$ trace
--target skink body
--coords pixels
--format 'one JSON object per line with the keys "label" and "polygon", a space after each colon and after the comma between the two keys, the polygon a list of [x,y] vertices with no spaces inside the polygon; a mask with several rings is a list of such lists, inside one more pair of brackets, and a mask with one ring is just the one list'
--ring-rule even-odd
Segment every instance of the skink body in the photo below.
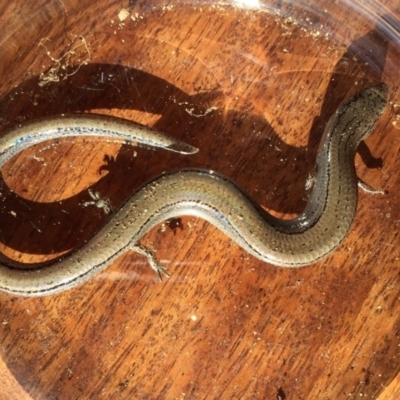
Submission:
{"label": "skink body", "polygon": [[[362,91],[341,104],[327,124],[317,156],[315,183],[304,211],[296,218],[289,220],[277,219],[257,205],[246,193],[230,180],[213,172],[193,169],[167,173],[156,178],[136,191],[93,238],[80,248],[61,259],[39,268],[30,270],[20,269],[14,265],[0,264],[0,290],[16,295],[27,296],[37,296],[53,294],[73,287],[85,281],[109,265],[126,250],[135,249],[136,244],[145,233],[164,220],[183,215],[191,215],[205,219],[216,226],[248,252],[261,260],[274,265],[286,267],[300,267],[314,263],[326,256],[339,246],[348,233],[355,214],[357,202],[357,180],[354,163],[354,157],[358,144],[374,130],[387,103],[388,89],[385,84],[379,84]],[[197,149],[187,144],[176,141],[150,129],[120,120],[86,115],[45,119],[11,130],[0,139],[0,168],[14,155],[35,143],[60,137],[88,135],[102,136],[108,139],[164,148],[186,154],[194,153]],[[163,267],[152,266],[159,273]]]}

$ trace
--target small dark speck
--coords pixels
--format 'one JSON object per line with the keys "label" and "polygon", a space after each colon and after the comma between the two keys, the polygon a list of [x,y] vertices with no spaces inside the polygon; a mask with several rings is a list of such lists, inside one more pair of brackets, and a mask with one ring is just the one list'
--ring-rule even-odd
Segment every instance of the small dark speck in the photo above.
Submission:
{"label": "small dark speck", "polygon": [[121,382],[117,385],[122,389],[124,389],[128,387],[129,383],[129,382],[130,381],[126,380]]}
{"label": "small dark speck", "polygon": [[183,230],[183,226],[181,218],[172,218],[167,221],[167,223],[168,227],[173,231],[174,235],[175,235],[178,229],[178,228],[182,230]]}
{"label": "small dark speck", "polygon": [[368,371],[366,371],[364,381],[365,385],[369,385],[370,381],[370,372]]}
{"label": "small dark speck", "polygon": [[278,388],[277,395],[276,399],[279,400],[284,400],[286,399],[286,395],[282,388],[280,388],[282,387]]}

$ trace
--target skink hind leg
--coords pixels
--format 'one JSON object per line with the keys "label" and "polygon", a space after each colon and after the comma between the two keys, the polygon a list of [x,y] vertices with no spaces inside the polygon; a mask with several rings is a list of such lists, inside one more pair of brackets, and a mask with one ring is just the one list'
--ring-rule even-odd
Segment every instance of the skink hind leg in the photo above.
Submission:
{"label": "skink hind leg", "polygon": [[134,244],[131,248],[133,251],[146,257],[149,263],[151,268],[156,272],[160,282],[162,281],[162,275],[164,275],[168,278],[171,276],[166,272],[166,268],[160,265],[157,261],[152,251],[139,244]]}
{"label": "skink hind leg", "polygon": [[91,201],[87,201],[83,203],[83,207],[94,206],[97,208],[102,209],[106,215],[110,214],[113,210],[113,208],[111,202],[108,198],[104,197],[101,197],[100,193],[98,192],[94,192],[90,189],[88,189],[89,194],[92,199]]}
{"label": "skink hind leg", "polygon": [[[309,174],[307,178],[305,186],[303,190],[302,197],[303,200],[307,201],[314,185],[315,185],[316,171],[314,170],[309,173]],[[381,195],[386,194],[386,191],[382,189],[372,187],[358,177],[357,178],[357,183],[359,188],[365,192],[369,194],[375,195],[379,194]]]}
{"label": "skink hind leg", "polygon": [[386,191],[384,190],[375,188],[366,183],[359,178],[357,178],[358,187],[364,191],[365,192],[373,195],[380,194],[386,194]]}

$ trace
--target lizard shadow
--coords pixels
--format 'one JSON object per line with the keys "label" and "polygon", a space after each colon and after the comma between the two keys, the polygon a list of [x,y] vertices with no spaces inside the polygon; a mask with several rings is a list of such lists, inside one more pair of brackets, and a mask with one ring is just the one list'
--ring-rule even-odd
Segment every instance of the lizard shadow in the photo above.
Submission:
{"label": "lizard shadow", "polygon": [[[117,157],[105,166],[99,165],[99,172],[105,172],[90,189],[110,198],[114,208],[118,208],[136,188],[163,171],[188,167],[213,169],[229,177],[233,176],[238,185],[246,188],[263,207],[283,213],[295,214],[301,212],[306,204],[300,195],[313,164],[321,135],[329,118],[356,81],[361,89],[371,78],[360,79],[359,72],[367,61],[377,72],[375,80],[380,81],[380,73],[384,69],[387,45],[381,41],[379,32],[373,30],[357,40],[350,46],[336,65],[319,114],[314,120],[306,148],[288,145],[279,137],[265,118],[239,110],[232,110],[222,113],[212,111],[203,118],[198,117],[209,105],[223,101],[223,93],[216,91],[190,95],[165,80],[139,70],[118,65],[104,64],[91,64],[81,67],[79,72],[64,81],[38,86],[39,80],[37,76],[23,82],[0,99],[0,113],[5,117],[1,128],[6,129],[19,120],[100,109],[114,109],[135,110],[160,116],[153,127],[178,139],[199,147],[200,151],[196,156],[184,157],[161,150],[141,149],[140,156],[135,157],[135,147],[123,145]],[[77,248],[93,236],[107,217],[102,210],[81,205],[90,199],[86,190],[61,201],[49,203],[39,203],[22,197],[9,188],[2,175],[0,182],[2,196],[0,241],[11,248],[30,254],[56,254]],[[372,168],[381,167],[382,160],[373,158],[367,147],[363,143],[358,150],[367,166]],[[249,135],[256,128],[262,136]],[[246,149],[256,149],[250,157]],[[361,62],[350,62],[359,55]],[[281,166],[282,153],[287,163]],[[370,59],[360,58],[365,54],[369,54]],[[21,99],[20,93],[30,93]],[[260,163],[260,153],[266,161]],[[282,171],[277,174],[277,164]],[[364,51],[371,48],[375,50],[371,52]]]}

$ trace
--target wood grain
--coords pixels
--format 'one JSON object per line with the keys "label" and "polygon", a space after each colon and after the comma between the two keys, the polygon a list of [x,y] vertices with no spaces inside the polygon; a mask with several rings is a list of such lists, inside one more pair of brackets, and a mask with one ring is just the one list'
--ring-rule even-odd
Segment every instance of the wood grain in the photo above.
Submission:
{"label": "wood grain", "polygon": [[[342,100],[369,84],[385,80],[391,88],[390,103],[375,133],[361,146],[356,161],[358,175],[370,185],[386,189],[384,197],[361,193],[355,223],[345,243],[330,257],[310,267],[298,269],[279,268],[262,263],[245,253],[214,227],[198,219],[186,217],[162,225],[145,236],[140,243],[154,250],[161,263],[169,268],[172,277],[160,284],[143,257],[128,252],[100,275],[78,288],[50,297],[27,299],[0,294],[0,392],[5,399],[343,399],[355,398],[392,399],[400,396],[400,364],[399,275],[400,179],[398,171],[400,140],[400,98],[398,76],[400,45],[386,27],[378,26],[346,5],[329,2],[322,8],[310,1],[303,11],[276,0],[263,12],[244,7],[185,3],[80,1],[18,1],[0,4],[1,23],[4,34],[0,45],[2,85],[0,95],[1,129],[35,118],[70,112],[94,112],[120,116],[151,126],[200,148],[199,154],[191,157],[87,139],[59,140],[30,148],[9,162],[2,170],[0,252],[25,264],[53,259],[82,245],[94,235],[106,218],[103,211],[82,205],[89,200],[88,189],[101,193],[117,208],[137,187],[163,171],[191,166],[216,170],[238,182],[266,209],[278,216],[290,217],[299,213],[305,205],[301,195],[327,120]],[[395,1],[386,0],[385,20],[393,24],[400,11]]]}

